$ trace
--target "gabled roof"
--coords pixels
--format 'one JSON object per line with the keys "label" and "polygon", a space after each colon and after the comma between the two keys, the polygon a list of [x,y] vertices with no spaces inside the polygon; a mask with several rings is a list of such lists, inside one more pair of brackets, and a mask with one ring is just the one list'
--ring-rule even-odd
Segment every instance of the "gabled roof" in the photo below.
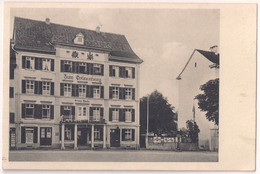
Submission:
{"label": "gabled roof", "polygon": [[123,35],[102,32],[98,33],[96,31],[79,28],[57,24],[51,23],[47,24],[43,21],[38,21],[34,20],[15,17],[14,26],[14,40],[15,48],[18,49],[36,50],[50,52],[56,52],[52,44],[62,44],[76,46],[73,41],[77,34],[82,33],[84,36],[84,47],[94,49],[108,51],[112,57],[113,56],[120,57],[122,60],[124,57],[133,59],[135,63],[136,62],[141,63],[142,61],[133,51],[130,46],[125,36]]}
{"label": "gabled roof", "polygon": [[204,57],[210,61],[214,64],[218,66],[215,67],[218,67],[219,65],[219,54],[211,51],[207,51],[196,49],[195,49],[191,55],[188,61],[185,65],[181,72],[176,79],[179,80],[181,79],[181,76],[182,74],[185,70],[193,56],[196,51],[197,51],[201,54],[204,56],[202,57]]}

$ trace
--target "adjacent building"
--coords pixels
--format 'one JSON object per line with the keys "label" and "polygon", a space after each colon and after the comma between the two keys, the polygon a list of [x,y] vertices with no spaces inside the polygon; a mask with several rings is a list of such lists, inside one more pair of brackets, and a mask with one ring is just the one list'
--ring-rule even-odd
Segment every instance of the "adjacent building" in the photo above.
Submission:
{"label": "adjacent building", "polygon": [[14,22],[13,38],[11,39],[10,52],[10,148],[18,149],[25,148],[62,148],[60,149],[72,148],[76,149],[81,148],[89,149],[96,148],[139,148],[139,69],[142,61],[133,51],[124,35],[101,32],[99,26],[95,31],[52,23],[48,18],[44,21],[38,21],[15,17]]}
{"label": "adjacent building", "polygon": [[214,123],[207,120],[205,116],[206,112],[202,112],[198,107],[198,102],[195,98],[195,96],[201,93],[200,86],[213,79],[219,78],[219,55],[217,46],[210,47],[210,51],[195,49],[189,59],[185,66],[177,78],[179,81],[179,99],[178,120],[178,124],[179,128],[186,127],[186,120],[195,120],[200,129],[199,138],[199,144],[200,146],[210,150],[218,150],[218,127]]}

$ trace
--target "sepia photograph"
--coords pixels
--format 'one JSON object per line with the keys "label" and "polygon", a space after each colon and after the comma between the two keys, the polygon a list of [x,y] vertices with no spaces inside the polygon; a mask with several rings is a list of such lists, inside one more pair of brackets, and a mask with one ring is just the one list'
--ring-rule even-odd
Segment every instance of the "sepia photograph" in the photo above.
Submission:
{"label": "sepia photograph", "polygon": [[24,6],[20,8],[10,8],[8,21],[9,53],[8,77],[6,82],[9,87],[9,103],[8,136],[8,162],[157,162],[180,162],[219,163],[219,151],[222,147],[220,142],[222,125],[219,109],[223,107],[220,102],[220,87],[222,64],[220,35],[221,13],[220,8],[107,8],[103,6],[96,8],[64,8],[28,7]]}

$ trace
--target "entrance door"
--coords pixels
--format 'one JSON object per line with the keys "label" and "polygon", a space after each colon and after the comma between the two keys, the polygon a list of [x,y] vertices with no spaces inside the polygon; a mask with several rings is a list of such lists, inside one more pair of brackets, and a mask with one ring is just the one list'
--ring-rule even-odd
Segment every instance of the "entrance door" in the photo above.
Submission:
{"label": "entrance door", "polygon": [[117,129],[111,129],[110,132],[110,143],[111,147],[120,147],[120,129],[119,128]]}
{"label": "entrance door", "polygon": [[87,128],[79,128],[78,131],[78,145],[86,146],[87,144],[87,138],[88,140],[87,132],[88,134]]}
{"label": "entrance door", "polygon": [[41,134],[40,139],[40,145],[51,145],[52,143],[52,128],[48,127],[41,127],[40,130],[40,136]]}

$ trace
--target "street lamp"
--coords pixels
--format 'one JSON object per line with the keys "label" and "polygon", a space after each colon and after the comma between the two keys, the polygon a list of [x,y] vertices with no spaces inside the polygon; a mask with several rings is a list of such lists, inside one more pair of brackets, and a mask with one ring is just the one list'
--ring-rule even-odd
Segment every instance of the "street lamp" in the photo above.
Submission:
{"label": "street lamp", "polygon": [[149,126],[149,94],[147,97],[147,126],[146,139],[146,149],[148,146],[148,140]]}

